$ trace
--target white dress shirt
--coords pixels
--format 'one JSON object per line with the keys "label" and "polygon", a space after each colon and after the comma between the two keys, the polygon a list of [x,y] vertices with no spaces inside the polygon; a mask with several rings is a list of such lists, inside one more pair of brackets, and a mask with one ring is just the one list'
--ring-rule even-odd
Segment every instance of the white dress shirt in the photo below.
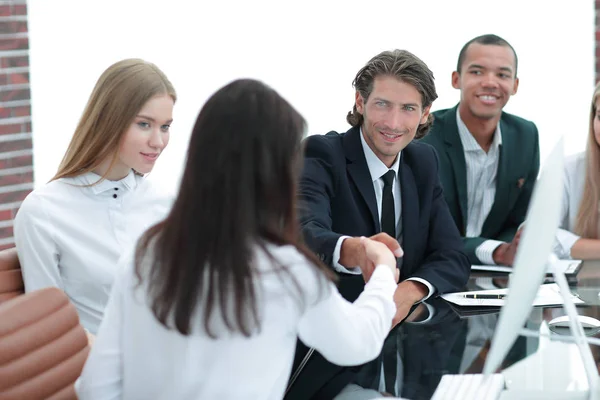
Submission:
{"label": "white dress shirt", "polygon": [[[399,179],[398,180],[399,163],[401,156],[401,151],[398,155],[393,165],[389,168],[378,158],[365,141],[361,127],[360,132],[361,143],[373,184],[377,205],[377,209],[381,224],[383,190],[384,184],[383,177],[390,169],[395,172],[394,180],[392,186],[392,191],[394,199],[394,205],[396,228],[396,235],[399,242],[402,246],[402,225],[401,216],[402,208]],[[341,255],[341,249],[343,241],[350,236],[341,236],[338,240],[334,249],[332,265],[335,270],[341,273],[354,274],[358,275],[362,273],[359,266],[349,269],[346,268],[339,263]],[[419,282],[425,285],[428,289],[428,294],[421,300],[424,300],[432,296],[435,290],[431,284],[423,278],[416,277],[406,279]],[[400,258],[398,265],[401,269],[402,261]]]}
{"label": "white dress shirt", "polygon": [[[487,154],[479,145],[462,120],[458,108],[456,114],[458,130],[464,152],[467,178],[467,197],[468,201],[466,237],[477,237],[481,235],[483,225],[494,203],[496,191],[497,172],[499,163],[500,146],[502,145],[502,137],[499,122],[496,128],[491,146]],[[475,249],[475,255],[485,264],[495,264],[493,257],[494,250],[504,242],[495,240],[486,240]]]}
{"label": "white dress shirt", "polygon": [[554,245],[554,252],[559,258],[566,259],[571,259],[571,247],[581,238],[573,232],[575,228],[576,220],[583,194],[585,182],[586,168],[586,160],[585,151],[565,158],[563,181],[563,197],[560,218],[560,224]]}
{"label": "white dress shirt", "polygon": [[26,292],[52,286],[63,289],[77,309],[82,325],[93,334],[97,332],[117,269],[117,260],[137,239],[147,228],[165,216],[170,207],[171,197],[157,193],[149,181],[131,172],[124,179],[117,181],[105,181],[94,185],[101,177],[93,173],[88,173],[72,178],[64,178],[50,182],[30,193],[22,204],[15,218],[14,229],[15,240],[24,280]]}
{"label": "white dress shirt", "polygon": [[257,292],[257,307],[261,322],[261,331],[249,337],[227,330],[220,317],[220,310],[215,310],[211,322],[218,339],[212,339],[205,334],[203,328],[205,299],[200,299],[193,320],[197,323],[188,337],[160,324],[151,311],[145,283],[140,286],[133,272],[132,255],[125,257],[120,264],[122,271],[115,283],[100,330],[76,388],[80,400],[99,399],[255,399],[282,399],[291,370],[297,337],[310,347],[314,348],[330,361],[343,366],[362,364],[375,358],[380,353],[396,310],[393,299],[396,283],[388,266],[377,266],[365,289],[353,304],[341,297],[334,284],[330,282],[293,247],[289,246],[268,246],[270,253],[288,268],[296,281],[301,283],[302,293],[299,298],[292,290],[291,276],[273,273],[273,261],[263,252],[257,249],[255,267],[260,275],[255,281]]}

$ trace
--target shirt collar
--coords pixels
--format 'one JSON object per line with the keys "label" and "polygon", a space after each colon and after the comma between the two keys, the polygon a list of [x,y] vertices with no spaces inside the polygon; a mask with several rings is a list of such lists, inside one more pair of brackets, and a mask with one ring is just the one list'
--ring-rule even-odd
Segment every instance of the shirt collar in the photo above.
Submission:
{"label": "shirt collar", "polygon": [[[460,117],[459,109],[457,106],[456,116],[459,135],[464,149],[466,151],[476,151],[481,150],[481,147],[470,132],[465,124]],[[502,137],[500,127],[500,122],[498,122],[494,135],[490,150],[497,150],[502,143]]]}
{"label": "shirt collar", "polygon": [[365,140],[363,134],[362,127],[360,130],[360,137],[363,150],[367,163],[368,168],[373,182],[379,179],[386,173],[391,169],[395,171],[396,177],[398,176],[399,165],[399,161],[401,156],[401,151],[398,155],[392,166],[389,168],[378,158],[368,145]]}
{"label": "shirt collar", "polygon": [[107,179],[100,181],[102,177],[92,172],[88,172],[75,178],[81,183],[90,188],[94,194],[99,194],[117,188],[127,191],[133,191],[137,186],[138,182],[134,171],[131,169],[128,175],[120,180],[116,181],[111,181]]}

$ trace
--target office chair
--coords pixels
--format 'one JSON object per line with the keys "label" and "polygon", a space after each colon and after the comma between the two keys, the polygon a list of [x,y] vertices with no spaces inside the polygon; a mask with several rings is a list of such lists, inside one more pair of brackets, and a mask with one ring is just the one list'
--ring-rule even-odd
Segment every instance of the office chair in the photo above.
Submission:
{"label": "office chair", "polygon": [[16,297],[24,293],[24,286],[19,261],[17,255],[16,247],[0,251],[0,303]]}
{"label": "office chair", "polygon": [[14,400],[18,399],[77,400],[73,384],[80,375],[89,352],[88,340],[84,328],[80,325],[77,311],[64,292],[57,288],[46,288],[18,296],[0,304],[0,400]]}

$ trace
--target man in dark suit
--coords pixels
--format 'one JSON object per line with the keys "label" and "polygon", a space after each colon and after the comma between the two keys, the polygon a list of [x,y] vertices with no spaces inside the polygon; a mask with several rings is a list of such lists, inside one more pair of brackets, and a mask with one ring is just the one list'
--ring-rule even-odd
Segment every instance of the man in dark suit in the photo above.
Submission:
{"label": "man in dark suit", "polygon": [[[432,73],[422,61],[407,51],[384,51],[372,59],[359,71],[353,83],[356,90],[355,104],[347,119],[353,127],[345,133],[330,132],[325,135],[310,136],[305,142],[305,162],[300,184],[300,213],[302,232],[307,245],[326,263],[336,270],[340,277],[339,288],[342,295],[351,302],[357,298],[365,284],[360,270],[366,258],[360,245],[360,236],[368,236],[386,243],[394,251],[401,245],[404,255],[399,259],[400,281],[395,294],[397,310],[393,325],[405,318],[414,304],[433,295],[462,289],[469,276],[469,261],[462,251],[461,239],[444,200],[438,176],[439,164],[433,148],[425,144],[412,142],[415,137],[425,135],[431,123],[430,106],[437,97]],[[332,365],[317,355],[306,365],[302,381],[308,382],[287,398],[333,398],[349,381],[348,370]],[[300,348],[295,361],[304,353]]]}
{"label": "man in dark suit", "polygon": [[469,41],[460,52],[457,69],[452,75],[452,86],[461,91],[460,103],[453,108],[435,112],[433,125],[429,133],[422,141],[436,147],[440,162],[440,176],[446,201],[456,225],[464,238],[465,250],[472,264],[491,264],[512,265],[520,236],[517,232],[519,225],[524,221],[532,192],[539,170],[539,145],[538,132],[534,123],[504,112],[503,108],[511,96],[517,93],[519,81],[517,77],[517,55],[510,44],[496,35],[483,35]]}

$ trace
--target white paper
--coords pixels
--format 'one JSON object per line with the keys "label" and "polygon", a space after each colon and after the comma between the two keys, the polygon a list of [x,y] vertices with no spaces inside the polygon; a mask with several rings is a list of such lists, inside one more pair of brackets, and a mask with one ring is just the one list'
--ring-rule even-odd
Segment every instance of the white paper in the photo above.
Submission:
{"label": "white paper", "polygon": [[[464,292],[445,294],[441,296],[444,300],[460,306],[481,306],[500,307],[504,305],[506,300],[504,299],[475,299],[465,298],[464,295],[469,294],[507,294],[509,289],[495,289],[493,290],[487,290]],[[558,286],[555,282],[554,283],[541,285],[533,302],[533,306],[563,305],[563,300]],[[576,304],[583,304],[584,302],[576,296],[571,294],[572,301]]]}

